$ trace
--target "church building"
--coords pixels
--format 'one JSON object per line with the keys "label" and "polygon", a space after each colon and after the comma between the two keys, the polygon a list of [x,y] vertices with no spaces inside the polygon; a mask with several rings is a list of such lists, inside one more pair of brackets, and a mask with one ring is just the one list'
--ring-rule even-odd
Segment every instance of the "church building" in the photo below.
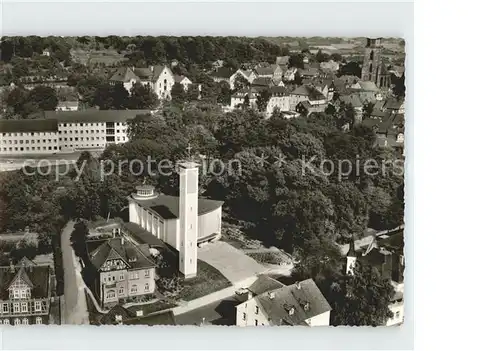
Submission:
{"label": "church building", "polygon": [[390,74],[387,69],[382,59],[382,38],[378,38],[374,39],[370,38],[367,38],[367,43],[365,47],[364,61],[362,66],[361,81],[371,81],[375,83],[379,88],[384,89],[389,88],[391,83],[390,78]]}
{"label": "church building", "polygon": [[218,239],[221,232],[222,202],[198,197],[198,164],[188,161],[179,164],[180,188],[179,197],[166,195],[158,192],[150,185],[141,185],[136,188],[136,192],[129,197],[129,221],[140,227],[178,251],[179,255],[179,270],[187,278],[196,276],[197,270],[197,247],[204,243]]}

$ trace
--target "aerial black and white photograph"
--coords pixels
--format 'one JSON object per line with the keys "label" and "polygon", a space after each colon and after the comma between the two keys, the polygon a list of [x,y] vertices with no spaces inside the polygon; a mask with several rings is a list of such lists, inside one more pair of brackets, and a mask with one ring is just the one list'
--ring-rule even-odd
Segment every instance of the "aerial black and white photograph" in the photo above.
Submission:
{"label": "aerial black and white photograph", "polygon": [[28,325],[66,325],[223,326],[246,327],[279,326],[356,326],[399,327],[404,323],[405,229],[405,42],[403,38],[368,36],[364,37],[204,36],[0,36],[0,329]]}

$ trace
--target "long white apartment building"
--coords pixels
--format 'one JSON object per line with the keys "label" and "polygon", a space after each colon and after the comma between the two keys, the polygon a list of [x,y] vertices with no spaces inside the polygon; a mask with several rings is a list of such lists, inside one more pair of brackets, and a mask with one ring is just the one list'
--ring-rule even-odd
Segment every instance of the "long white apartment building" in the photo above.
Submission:
{"label": "long white apartment building", "polygon": [[36,119],[22,120],[0,120],[0,155],[47,154],[52,154],[60,152],[69,152],[83,150],[95,150],[104,149],[107,145],[128,142],[128,121],[140,114],[148,114],[150,110],[86,110],[84,111],[46,111],[38,115]]}

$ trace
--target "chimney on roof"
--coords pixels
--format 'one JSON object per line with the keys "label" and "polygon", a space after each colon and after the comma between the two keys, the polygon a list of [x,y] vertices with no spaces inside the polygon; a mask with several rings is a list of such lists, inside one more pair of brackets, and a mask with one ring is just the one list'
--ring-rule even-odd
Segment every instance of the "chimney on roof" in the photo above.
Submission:
{"label": "chimney on roof", "polygon": [[11,273],[15,273],[15,267],[12,260],[10,260],[9,263],[10,267],[10,271]]}
{"label": "chimney on roof", "polygon": [[121,236],[120,240],[121,242],[122,247],[124,244],[124,238],[125,237]]}
{"label": "chimney on roof", "polygon": [[135,66],[132,66],[132,71],[135,72]]}
{"label": "chimney on roof", "polygon": [[152,72],[154,71],[154,66],[150,66],[151,73]]}

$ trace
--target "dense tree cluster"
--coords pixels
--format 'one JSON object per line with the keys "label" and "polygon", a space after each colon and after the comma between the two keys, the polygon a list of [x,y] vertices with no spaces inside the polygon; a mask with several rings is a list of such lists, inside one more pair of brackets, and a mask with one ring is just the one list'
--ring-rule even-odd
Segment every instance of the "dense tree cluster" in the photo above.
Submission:
{"label": "dense tree cluster", "polygon": [[18,36],[14,37],[2,37],[0,43],[0,61],[9,62],[15,57],[30,58],[37,54],[42,54],[43,50],[48,49],[53,57],[60,62],[65,62],[69,64],[71,60],[70,50],[72,46],[72,41],[68,38],[51,36],[47,37],[31,36],[21,37]]}
{"label": "dense tree cluster", "polygon": [[27,118],[34,113],[40,111],[55,110],[58,104],[58,100],[56,92],[53,88],[46,86],[41,86],[41,85],[29,90],[20,87],[16,87],[10,90],[5,90],[1,98],[2,100],[2,105],[5,106],[6,112],[4,117],[8,119],[22,118],[21,119]]}
{"label": "dense tree cluster", "polygon": [[[390,149],[374,147],[375,135],[370,128],[356,127],[349,132],[339,131],[336,126],[336,115],[314,114],[306,118],[286,119],[277,114],[266,120],[256,111],[243,109],[223,114],[217,105],[202,101],[186,103],[165,102],[161,111],[155,114],[139,115],[129,125],[129,142],[108,147],[98,159],[84,151],[75,166],[84,172],[73,171],[62,181],[56,182],[52,177],[32,176],[21,176],[17,173],[3,173],[3,183],[0,192],[0,207],[4,208],[2,215],[10,220],[1,229],[18,229],[28,225],[53,237],[56,225],[68,218],[94,219],[119,216],[126,205],[126,196],[145,179],[164,193],[175,195],[178,191],[178,177],[175,172],[175,163],[188,156],[186,149],[189,145],[206,169],[200,173],[200,190],[203,196],[224,200],[228,216],[243,221],[249,235],[286,250],[299,259],[296,275],[312,277],[324,287],[338,271],[340,255],[337,244],[362,235],[367,226],[379,229],[392,229],[403,222],[403,178],[396,166],[399,156]],[[356,172],[356,162],[362,165],[367,159],[385,165],[385,172]],[[139,159],[146,167],[126,162]],[[214,159],[219,160],[219,166],[210,166]],[[226,169],[219,173],[221,161]],[[168,162],[160,166],[162,159]],[[350,171],[346,161],[352,165]]]}

